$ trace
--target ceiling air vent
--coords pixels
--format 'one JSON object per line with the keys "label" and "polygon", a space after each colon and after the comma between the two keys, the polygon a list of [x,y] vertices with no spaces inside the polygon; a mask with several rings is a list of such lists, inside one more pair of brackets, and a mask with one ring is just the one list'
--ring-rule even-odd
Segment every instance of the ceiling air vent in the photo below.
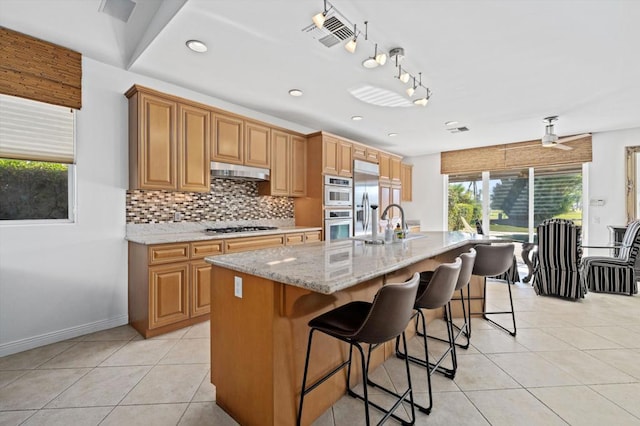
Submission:
{"label": "ceiling air vent", "polygon": [[461,127],[457,127],[446,129],[448,130],[452,133],[456,133],[465,132],[469,131],[469,128],[465,126]]}
{"label": "ceiling air vent", "polygon": [[354,36],[353,29],[353,25],[345,18],[332,9],[328,13],[326,19],[322,28],[317,28],[314,23],[302,29],[302,31],[307,33],[327,47],[331,47],[341,42]]}

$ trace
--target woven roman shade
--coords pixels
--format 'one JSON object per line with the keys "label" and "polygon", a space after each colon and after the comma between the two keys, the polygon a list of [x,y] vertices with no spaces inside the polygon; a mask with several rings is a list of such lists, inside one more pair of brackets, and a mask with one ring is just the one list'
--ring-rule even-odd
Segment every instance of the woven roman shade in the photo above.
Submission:
{"label": "woven roman shade", "polygon": [[82,71],[81,54],[72,50],[19,33],[0,26],[0,93],[11,95],[76,109],[81,109],[81,87]]}
{"label": "woven roman shade", "polygon": [[562,144],[574,149],[564,150],[542,147],[540,140],[529,141],[445,152],[441,152],[441,174],[458,174],[487,171],[511,170],[521,168],[550,166],[574,164],[579,164],[592,161],[592,138],[590,135],[573,141]]}

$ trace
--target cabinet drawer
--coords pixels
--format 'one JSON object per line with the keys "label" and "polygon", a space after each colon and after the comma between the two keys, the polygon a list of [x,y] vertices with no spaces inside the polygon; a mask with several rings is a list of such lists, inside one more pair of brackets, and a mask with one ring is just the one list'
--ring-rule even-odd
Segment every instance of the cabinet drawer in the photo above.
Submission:
{"label": "cabinet drawer", "polygon": [[200,259],[209,256],[217,255],[223,253],[223,243],[222,239],[217,241],[202,241],[204,242],[191,243],[191,259]]}
{"label": "cabinet drawer", "polygon": [[314,232],[309,232],[305,233],[305,242],[308,243],[319,241],[321,241],[321,231],[312,231]]}
{"label": "cabinet drawer", "polygon": [[292,234],[287,234],[285,235],[286,245],[295,245],[304,244],[305,240],[305,236],[304,233],[290,233]]}
{"label": "cabinet drawer", "polygon": [[174,262],[188,260],[189,258],[189,243],[182,243],[180,244],[172,244],[152,246],[149,247],[149,263],[150,265]]}
{"label": "cabinet drawer", "polygon": [[284,245],[284,235],[280,234],[278,235],[273,235],[261,237],[253,237],[241,238],[225,240],[225,253],[234,253],[244,251],[266,248],[282,246]]}

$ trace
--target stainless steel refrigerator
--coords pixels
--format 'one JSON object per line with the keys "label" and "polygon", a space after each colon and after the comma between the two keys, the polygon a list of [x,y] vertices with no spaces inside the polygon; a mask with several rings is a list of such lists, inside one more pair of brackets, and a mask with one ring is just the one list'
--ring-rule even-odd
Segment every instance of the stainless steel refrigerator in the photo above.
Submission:
{"label": "stainless steel refrigerator", "polygon": [[[371,205],[378,205],[379,191],[379,165],[358,160],[354,160],[353,175],[354,198],[353,201],[354,235],[372,234],[371,225],[372,222],[371,211]],[[379,209],[377,211],[378,218],[381,213]]]}

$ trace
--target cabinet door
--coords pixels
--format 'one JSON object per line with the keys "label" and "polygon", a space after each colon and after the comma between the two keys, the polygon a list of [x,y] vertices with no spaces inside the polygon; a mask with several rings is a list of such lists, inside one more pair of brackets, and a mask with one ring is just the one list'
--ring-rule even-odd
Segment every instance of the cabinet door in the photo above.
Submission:
{"label": "cabinet door", "polygon": [[391,157],[387,154],[380,152],[379,155],[379,173],[380,173],[379,177],[380,181],[390,182],[391,178],[390,170],[391,168]]}
{"label": "cabinet door", "polygon": [[144,93],[140,93],[139,132],[139,162],[138,166],[139,180],[139,189],[158,189],[177,190],[176,125],[176,114],[177,104],[159,97]]}
{"label": "cabinet door", "polygon": [[243,164],[244,158],[244,133],[244,123],[241,119],[223,115],[214,114],[214,126],[212,141],[211,157],[212,161],[216,161],[237,164]]}
{"label": "cabinet door", "polygon": [[305,232],[305,243],[309,243],[319,241],[321,241],[321,231],[313,231],[309,232]]}
{"label": "cabinet door", "polygon": [[[390,203],[391,195],[391,188],[388,184],[384,184],[380,183],[380,190],[379,207],[380,215],[387,208]],[[393,217],[393,209],[387,212],[387,220]]]}
{"label": "cabinet door", "polygon": [[307,172],[306,168],[307,160],[307,142],[305,138],[297,136],[292,136],[290,145],[291,149],[291,156],[290,160],[291,164],[291,174],[290,195],[296,197],[301,197],[306,196],[306,180]]}
{"label": "cabinet door", "polygon": [[281,131],[273,130],[271,135],[272,161],[270,180],[271,195],[276,196],[285,196],[289,195],[290,176],[290,135]]}
{"label": "cabinet door", "polygon": [[357,159],[366,161],[367,160],[366,151],[366,147],[362,145],[354,144],[353,147],[353,151],[352,156],[353,154],[353,159]]}
{"label": "cabinet door", "polygon": [[210,192],[210,114],[207,110],[187,105],[179,105],[178,135],[178,168],[179,180],[178,189],[183,191]]}
{"label": "cabinet door", "polygon": [[339,175],[338,155],[339,145],[339,140],[330,137],[324,136],[323,139],[323,173],[331,175]]}
{"label": "cabinet door", "polygon": [[269,127],[263,126],[257,123],[249,122],[245,122],[245,153],[244,164],[257,167],[266,168],[270,168],[271,163],[270,160],[271,153],[270,146],[270,134],[271,130]]}
{"label": "cabinet door", "polygon": [[338,174],[341,176],[351,177],[353,168],[353,147],[351,143],[340,141],[338,149],[338,166],[339,164]]}
{"label": "cabinet door", "polygon": [[287,246],[296,245],[300,245],[305,243],[305,234],[303,233],[288,233],[290,234],[285,234],[285,243]]}
{"label": "cabinet door", "polygon": [[412,165],[402,163],[401,168],[401,178],[402,194],[401,201],[412,201]]}
{"label": "cabinet door", "polygon": [[204,261],[191,262],[191,285],[190,316],[194,317],[206,314],[210,312],[210,299],[211,273],[211,265]]}
{"label": "cabinet door", "polygon": [[167,265],[149,267],[149,329],[155,328],[175,323],[189,318],[189,263],[180,263]]}
{"label": "cabinet door", "polygon": [[379,152],[376,150],[367,147],[366,152],[366,160],[373,163],[379,163]]}
{"label": "cabinet door", "polygon": [[[400,186],[395,186],[395,185],[391,187],[391,197],[390,202],[396,204],[400,205],[401,203],[401,193],[402,191]],[[394,207],[395,208],[392,208],[393,213],[393,217],[394,217],[400,218],[401,217],[399,209]]]}
{"label": "cabinet door", "polygon": [[391,157],[390,162],[390,178],[392,182],[396,184],[400,184],[401,180],[401,159],[398,157]]}

